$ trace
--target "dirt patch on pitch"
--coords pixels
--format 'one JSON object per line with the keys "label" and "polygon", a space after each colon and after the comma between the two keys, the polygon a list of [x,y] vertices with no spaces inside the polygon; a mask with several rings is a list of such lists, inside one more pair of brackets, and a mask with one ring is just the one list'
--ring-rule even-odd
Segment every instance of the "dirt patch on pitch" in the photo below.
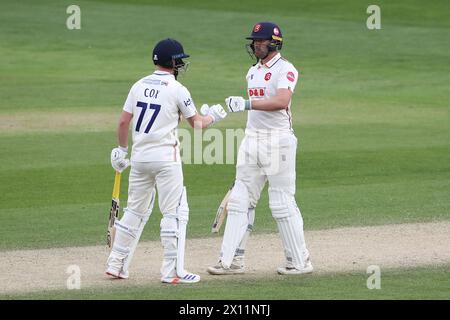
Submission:
{"label": "dirt patch on pitch", "polygon": [[[381,226],[344,228],[306,232],[306,238],[310,251],[316,274],[348,272],[366,272],[368,265],[376,265],[382,268],[412,267],[430,265],[436,266],[450,263],[450,220],[441,222],[404,224]],[[105,246],[79,247],[51,249],[10,251],[0,252],[0,294],[60,289],[66,289],[69,272],[73,272],[72,266],[79,267],[81,274],[81,288],[115,286],[119,285],[134,286],[159,283],[159,270],[162,257],[162,249],[159,242],[153,241],[141,243],[138,247],[130,271],[130,277],[127,281],[110,280],[104,273],[105,264],[109,251]],[[284,257],[280,239],[276,233],[264,235],[252,235],[248,244],[246,259],[247,270],[246,274],[232,277],[262,277],[275,274],[277,267],[283,263]],[[216,262],[221,243],[221,236],[203,239],[188,239],[187,244],[186,266],[188,270],[200,274],[203,280],[208,280],[214,277],[206,273],[206,268]]]}

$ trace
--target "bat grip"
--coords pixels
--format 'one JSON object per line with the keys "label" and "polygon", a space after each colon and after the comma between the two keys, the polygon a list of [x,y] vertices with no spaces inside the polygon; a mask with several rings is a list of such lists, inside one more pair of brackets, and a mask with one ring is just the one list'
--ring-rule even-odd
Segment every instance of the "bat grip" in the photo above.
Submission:
{"label": "bat grip", "polygon": [[112,196],[114,199],[118,199],[119,198],[120,188],[121,173],[116,171],[115,176],[113,192]]}

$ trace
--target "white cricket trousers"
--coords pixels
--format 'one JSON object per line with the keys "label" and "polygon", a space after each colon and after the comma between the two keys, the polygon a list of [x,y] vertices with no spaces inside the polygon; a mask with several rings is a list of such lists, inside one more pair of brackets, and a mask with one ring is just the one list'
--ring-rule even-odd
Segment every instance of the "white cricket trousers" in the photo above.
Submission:
{"label": "white cricket trousers", "polygon": [[135,212],[143,214],[148,212],[149,208],[153,205],[151,203],[155,186],[158,193],[158,201],[160,210],[163,215],[168,214],[175,214],[179,205],[180,198],[183,190],[183,175],[181,162],[170,162],[166,161],[154,162],[138,162],[132,161],[129,182],[127,208]]}
{"label": "white cricket trousers", "polygon": [[300,269],[304,267],[309,256],[309,252],[306,246],[303,228],[303,218],[295,200],[296,182],[296,159],[297,139],[293,133],[286,133],[254,135],[246,133],[238,153],[237,174],[236,179],[244,183],[248,191],[250,208],[255,207],[267,180],[269,184],[269,204],[273,217],[276,221],[283,244],[286,258],[286,266],[294,267]]}
{"label": "white cricket trousers", "polygon": [[260,197],[261,192],[265,185],[267,180],[270,187],[279,188],[283,189],[289,195],[294,196],[296,189],[296,161],[297,139],[294,134],[290,132],[282,133],[278,132],[274,134],[266,133],[262,134],[250,133],[246,131],[246,135],[242,141],[239,150],[236,168],[236,179],[242,181],[247,187],[249,193],[250,203],[250,207],[255,207]]}

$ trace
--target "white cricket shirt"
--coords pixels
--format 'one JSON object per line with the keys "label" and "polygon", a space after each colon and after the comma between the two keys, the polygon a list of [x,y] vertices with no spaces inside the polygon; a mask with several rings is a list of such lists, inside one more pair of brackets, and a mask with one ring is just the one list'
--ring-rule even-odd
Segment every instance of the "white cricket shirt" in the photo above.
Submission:
{"label": "white cricket shirt", "polygon": [[133,142],[131,156],[131,160],[141,162],[164,161],[180,161],[179,143],[177,129],[182,114],[186,118],[190,118],[196,114],[196,109],[190,94],[188,90],[180,83],[175,78],[172,74],[162,71],[155,71],[154,73],[137,81],[132,87],[129,93],[123,108],[124,111],[133,114],[132,137]]}
{"label": "white cricket shirt", "polygon": [[[298,72],[295,67],[278,53],[269,61],[265,64],[258,63],[250,68],[246,76],[248,87],[248,92],[249,99],[253,101],[257,100],[270,98],[276,96],[278,89],[284,88],[294,92],[295,87],[298,79]],[[292,131],[291,100],[288,106],[285,110],[269,111],[252,110],[248,111],[247,128],[251,132],[258,132],[260,131],[267,132],[267,130]]]}

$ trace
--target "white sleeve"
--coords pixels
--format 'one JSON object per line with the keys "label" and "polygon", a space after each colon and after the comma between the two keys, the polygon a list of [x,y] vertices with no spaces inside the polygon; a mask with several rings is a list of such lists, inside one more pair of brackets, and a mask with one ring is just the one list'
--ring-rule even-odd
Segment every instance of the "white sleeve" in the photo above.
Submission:
{"label": "white sleeve", "polygon": [[186,119],[191,117],[195,115],[197,113],[196,108],[189,92],[186,87],[182,86],[180,86],[180,87],[177,91],[177,105],[179,109],[183,115]]}
{"label": "white sleeve", "polygon": [[245,77],[246,81],[248,82],[250,75],[251,68],[250,68],[247,73]]}
{"label": "white sleeve", "polygon": [[298,72],[292,65],[283,69],[283,70],[280,74],[277,85],[277,89],[289,89],[293,93],[298,79]]}
{"label": "white sleeve", "polygon": [[136,106],[136,100],[134,94],[134,85],[130,90],[127,98],[125,102],[123,107],[123,111],[133,114],[133,107]]}

